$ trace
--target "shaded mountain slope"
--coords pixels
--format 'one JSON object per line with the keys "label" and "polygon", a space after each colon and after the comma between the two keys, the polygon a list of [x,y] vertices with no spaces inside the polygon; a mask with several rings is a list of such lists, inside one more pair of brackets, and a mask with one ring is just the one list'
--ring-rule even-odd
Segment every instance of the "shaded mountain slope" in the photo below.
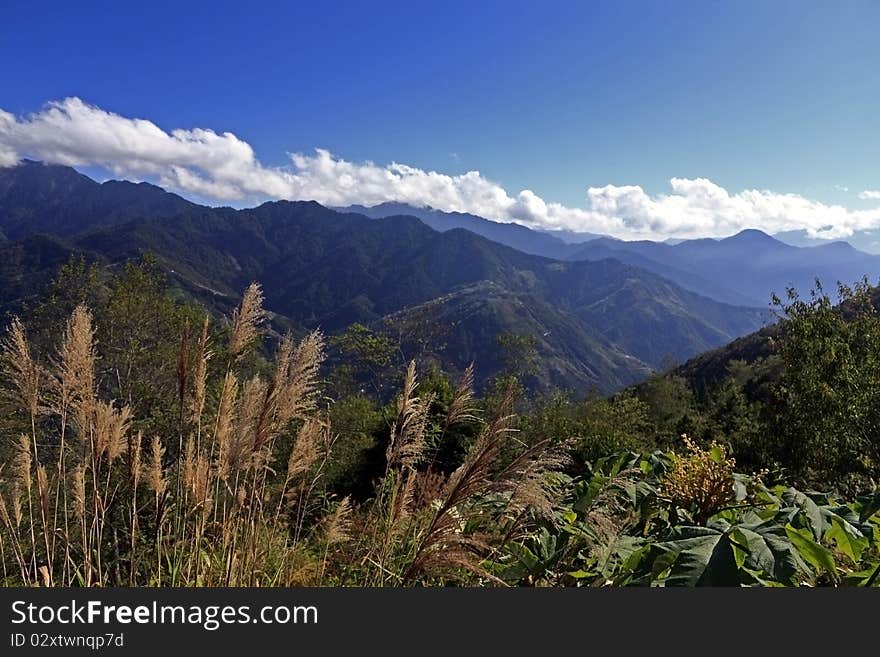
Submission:
{"label": "shaded mountain slope", "polygon": [[[387,202],[371,207],[356,205],[338,209],[341,211],[357,213],[375,219],[379,219],[397,215],[405,215],[414,216],[433,229],[440,232],[461,228],[482,236],[493,241],[530,254],[554,258],[564,258],[573,248],[561,239],[549,233],[530,229],[519,224],[498,222],[468,213],[442,211],[431,208],[421,208],[402,203]],[[579,241],[586,241],[587,237]]]}
{"label": "shaded mountain slope", "polygon": [[13,238],[0,247],[10,255],[0,280],[8,288],[4,298],[7,307],[27,291],[22,283],[31,275],[42,277],[76,251],[111,265],[151,251],[180,288],[223,312],[253,279],[263,284],[268,309],[298,328],[320,327],[333,333],[354,322],[371,323],[443,297],[444,320],[459,327],[458,352],[444,352],[450,364],[459,364],[477,352],[495,368],[500,360],[493,330],[535,335],[549,330],[554,339],[538,341],[548,364],[538,381],[541,385],[561,383],[582,390],[596,384],[604,391],[637,379],[670,356],[680,361],[760,327],[766,316],[755,309],[722,304],[686,290],[653,272],[615,260],[561,261],[525,253],[458,227],[438,232],[413,216],[391,216],[377,221],[355,213],[339,213],[313,202],[271,202],[246,210],[198,206],[150,185],[96,183],[70,169],[31,164],[0,171],[0,208],[16,207],[15,213],[0,215],[3,228],[15,234],[38,230],[62,236]]}
{"label": "shaded mountain slope", "polygon": [[120,224],[135,218],[149,218],[175,216],[192,208],[194,204],[151,184],[122,181],[110,181],[100,184],[69,167],[45,164],[26,160],[17,166],[0,170],[0,231],[11,241],[39,233],[52,233],[62,236],[73,235],[93,227]]}
{"label": "shaded mountain slope", "polygon": [[444,328],[437,358],[460,372],[471,362],[475,364],[477,380],[484,381],[511,365],[504,362],[504,353],[496,347],[498,335],[514,333],[535,337],[534,359],[523,365],[525,382],[531,387],[541,389],[556,387],[571,389],[583,393],[594,387],[603,392],[609,392],[641,380],[651,372],[651,367],[623,352],[583,322],[530,295],[513,293],[494,283],[483,281],[386,317],[382,322],[394,325],[426,319]]}

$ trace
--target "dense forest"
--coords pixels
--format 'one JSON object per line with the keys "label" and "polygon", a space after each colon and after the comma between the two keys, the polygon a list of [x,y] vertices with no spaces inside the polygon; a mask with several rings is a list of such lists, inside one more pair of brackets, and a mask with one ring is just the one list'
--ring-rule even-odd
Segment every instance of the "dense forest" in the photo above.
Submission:
{"label": "dense forest", "polygon": [[78,256],[69,259],[45,290],[4,321],[0,407],[0,576],[5,585],[272,586],[629,586],[880,586],[880,331],[875,291],[863,282],[830,295],[819,286],[802,298],[793,290],[775,300],[776,325],[612,395],[531,389],[528,382],[540,359],[533,335],[507,331],[494,336],[502,362],[492,379],[475,389],[475,364],[451,379],[426,347],[444,329],[435,316],[379,326],[355,323],[329,337],[317,331],[290,333],[264,309],[260,284],[247,286],[234,313],[203,306],[170,284],[156,260],[148,256],[109,270]]}

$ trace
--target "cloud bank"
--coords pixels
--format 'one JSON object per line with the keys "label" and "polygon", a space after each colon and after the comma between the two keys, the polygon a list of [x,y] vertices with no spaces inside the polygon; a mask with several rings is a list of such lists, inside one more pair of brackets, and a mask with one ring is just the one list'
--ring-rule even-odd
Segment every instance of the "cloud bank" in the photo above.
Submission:
{"label": "cloud bank", "polygon": [[[0,109],[0,166],[14,166],[23,156],[71,166],[99,165],[120,177],[152,179],[167,188],[223,202],[246,202],[259,199],[315,200],[325,205],[374,204],[392,200],[449,211],[469,212],[495,220],[520,223],[530,227],[602,233],[626,239],[652,239],[726,236],[750,227],[772,232],[803,229],[814,238],[844,238],[859,230],[880,227],[880,207],[853,211],[840,205],[828,205],[793,194],[782,194],[764,190],[745,190],[734,194],[707,179],[671,178],[671,193],[651,196],[638,185],[588,187],[583,209],[544,200],[528,188],[513,194],[474,170],[456,176],[397,163],[348,162],[319,147],[312,153],[293,153],[287,167],[262,166],[250,144],[231,133],[202,128],[165,130],[148,120],[120,116],[73,97],[47,104],[40,112],[19,117]],[[866,191],[858,195],[864,200],[880,200],[879,192]]]}

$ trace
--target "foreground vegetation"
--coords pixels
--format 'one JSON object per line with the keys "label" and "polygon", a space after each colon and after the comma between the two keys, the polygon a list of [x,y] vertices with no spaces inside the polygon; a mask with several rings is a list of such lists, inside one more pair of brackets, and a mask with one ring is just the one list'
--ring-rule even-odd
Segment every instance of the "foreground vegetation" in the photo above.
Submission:
{"label": "foreground vegetation", "polygon": [[83,262],[68,263],[42,302],[10,321],[3,339],[0,420],[0,575],[5,585],[293,586],[524,585],[604,586],[649,585],[880,586],[880,512],[876,418],[880,329],[867,288],[841,289],[846,313],[837,312],[822,293],[805,303],[793,295],[778,304],[787,328],[769,360],[730,364],[728,377],[698,391],[678,376],[659,376],[621,395],[576,400],[561,392],[531,399],[519,384],[529,372],[529,339],[500,335],[510,357],[505,373],[477,395],[471,367],[452,381],[424,358],[418,364],[389,336],[360,325],[328,340],[320,333],[279,335],[264,310],[259,285],[251,285],[229,322],[214,319],[168,290],[155,263],[145,259],[106,281]]}

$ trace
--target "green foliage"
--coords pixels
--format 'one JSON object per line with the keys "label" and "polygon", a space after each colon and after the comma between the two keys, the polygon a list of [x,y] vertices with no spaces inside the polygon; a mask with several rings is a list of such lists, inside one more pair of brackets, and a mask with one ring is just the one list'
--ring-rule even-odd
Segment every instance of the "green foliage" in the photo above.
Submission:
{"label": "green foliage", "polygon": [[775,300],[785,318],[786,334],[779,347],[783,370],[779,386],[779,397],[786,410],[776,427],[785,450],[779,457],[780,461],[809,481],[833,481],[857,486],[860,477],[875,476],[880,472],[880,322],[866,282],[861,283],[852,288],[840,286],[838,292],[839,307],[835,308],[818,283],[809,300],[803,300],[791,289],[786,301]]}
{"label": "green foliage", "polygon": [[345,330],[330,339],[330,343],[339,353],[341,364],[334,369],[333,380],[334,387],[341,395],[362,394],[367,391],[380,401],[387,397],[390,371],[397,362],[398,347],[389,336],[379,333],[360,323],[354,323]]}
{"label": "green foliage", "polygon": [[646,406],[646,413],[650,418],[656,440],[668,442],[684,433],[694,433],[696,408],[693,393],[685,380],[677,375],[651,377],[638,387],[638,397]]}
{"label": "green foliage", "polygon": [[637,395],[651,404],[650,414],[660,446],[684,432],[705,442],[715,440],[728,446],[745,468],[770,470],[799,486],[838,490],[852,495],[872,488],[880,477],[880,317],[877,313],[878,294],[863,281],[851,287],[839,285],[835,300],[818,283],[806,299],[790,288],[785,299],[773,298],[780,324],[699,359],[668,375],[652,379],[636,387]]}
{"label": "green foliage", "polygon": [[100,268],[96,262],[89,262],[84,256],[72,257],[59,270],[49,283],[45,292],[34,307],[26,307],[22,310],[30,319],[32,341],[36,350],[45,353],[50,349],[58,326],[63,324],[77,305],[84,304],[94,308],[101,307],[106,304],[107,290],[102,279]]}
{"label": "green foliage", "polygon": [[185,329],[193,342],[204,315],[195,306],[182,303],[174,297],[167,287],[164,275],[154,257],[147,255],[137,263],[127,262],[118,276],[111,282],[106,304],[95,311],[102,319],[97,337],[101,355],[99,363],[100,376],[110,397],[129,405],[138,417],[143,418],[140,428],[148,435],[172,433],[179,422],[181,409],[176,407],[178,380],[178,358]]}
{"label": "green foliage", "polygon": [[878,492],[847,502],[826,494],[802,492],[784,485],[767,486],[759,479],[736,473],[728,475],[733,501],[700,522],[663,495],[676,458],[670,453],[653,452],[641,454],[626,453],[597,461],[585,475],[566,479],[566,495],[553,524],[545,525],[493,564],[495,571],[512,584],[595,586],[867,586],[878,584],[876,574],[880,565],[880,514],[876,505]]}
{"label": "green foliage", "polygon": [[384,466],[384,455],[385,439],[389,426],[381,410],[372,399],[363,395],[354,395],[344,398],[331,405],[330,420],[338,436],[334,446],[334,458],[328,465],[325,475],[325,487],[341,496],[352,495],[360,499],[367,498],[372,490],[373,480],[379,476]]}
{"label": "green foliage", "polygon": [[582,421],[578,431],[575,449],[577,456],[586,461],[591,461],[606,455],[624,450],[637,449],[650,443],[649,420],[649,406],[639,398],[631,394],[622,393],[609,398],[594,396],[589,397],[583,402],[579,412]]}
{"label": "green foliage", "polygon": [[515,376],[521,379],[535,374],[537,353],[537,338],[532,335],[506,332],[496,336],[496,341],[501,351],[501,358],[504,368],[504,373],[509,376]]}

